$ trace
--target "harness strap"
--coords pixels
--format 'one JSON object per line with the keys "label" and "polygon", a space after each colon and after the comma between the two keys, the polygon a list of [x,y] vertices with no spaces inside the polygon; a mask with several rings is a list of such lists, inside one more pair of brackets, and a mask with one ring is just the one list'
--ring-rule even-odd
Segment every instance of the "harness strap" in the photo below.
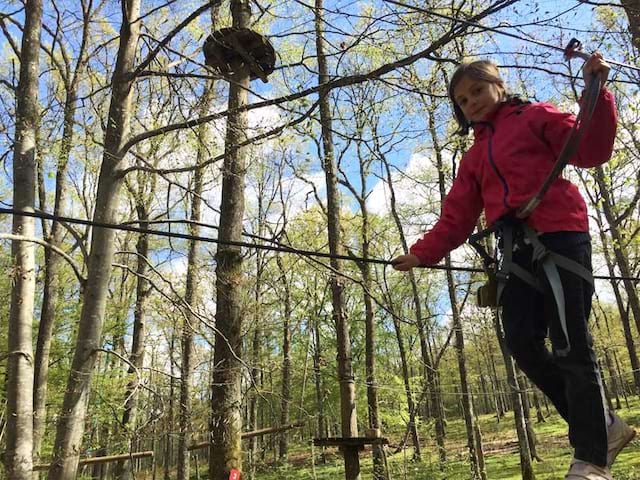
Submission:
{"label": "harness strap", "polygon": [[524,221],[538,205],[552,184],[558,177],[566,165],[575,153],[594,112],[598,100],[601,83],[601,76],[597,74],[588,79],[580,111],[554,166],[537,193],[523,206],[512,213],[520,221],[514,225],[513,219],[503,217],[492,226],[474,235],[469,239],[471,244],[482,257],[488,274],[494,262],[480,243],[479,240],[496,231],[501,231],[503,243],[503,258],[501,263],[495,267],[497,285],[496,306],[500,304],[500,300],[509,277],[512,273],[538,291],[543,291],[536,277],[530,272],[513,262],[514,239],[513,234],[514,228],[520,227],[533,248],[532,260],[542,267],[552,291],[558,312],[558,316],[566,341],[566,348],[555,350],[558,356],[567,356],[571,349],[566,320],[565,299],[558,267],[577,275],[593,285],[594,283],[592,273],[579,263],[550,251],[541,243],[537,235]]}
{"label": "harness strap", "polygon": [[514,225],[509,222],[502,222],[501,228],[503,241],[503,258],[496,274],[498,283],[497,292],[498,304],[511,272],[539,292],[543,291],[536,277],[530,272],[513,262],[512,258],[514,246],[513,235],[515,228],[521,228],[526,240],[530,243],[533,249],[532,261],[541,266],[550,286],[556,305],[559,322],[565,338],[566,344],[565,348],[555,348],[557,356],[567,356],[571,349],[566,318],[566,304],[561,279],[559,274],[558,267],[577,275],[593,285],[594,281],[592,274],[587,268],[575,261],[551,251],[543,245],[535,231],[525,223]]}
{"label": "harness strap", "polygon": [[538,291],[542,291],[538,281],[534,275],[514,262],[512,258],[514,248],[513,225],[506,222],[501,222],[501,229],[503,245],[503,256],[502,261],[497,269],[496,278],[498,282],[497,291],[497,304],[499,304],[505,287],[511,273],[525,282]]}

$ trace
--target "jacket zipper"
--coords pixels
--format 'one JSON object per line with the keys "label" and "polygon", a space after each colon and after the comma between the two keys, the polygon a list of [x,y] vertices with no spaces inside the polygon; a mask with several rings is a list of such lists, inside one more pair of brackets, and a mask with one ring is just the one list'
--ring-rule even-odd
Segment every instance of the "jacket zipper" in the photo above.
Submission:
{"label": "jacket zipper", "polygon": [[506,180],[499,170],[494,160],[492,150],[492,145],[495,129],[492,123],[488,122],[481,122],[489,128],[490,132],[488,143],[488,158],[491,165],[496,174],[500,180],[503,186],[504,193],[503,198],[503,205],[507,211],[511,210],[508,201],[509,188]]}

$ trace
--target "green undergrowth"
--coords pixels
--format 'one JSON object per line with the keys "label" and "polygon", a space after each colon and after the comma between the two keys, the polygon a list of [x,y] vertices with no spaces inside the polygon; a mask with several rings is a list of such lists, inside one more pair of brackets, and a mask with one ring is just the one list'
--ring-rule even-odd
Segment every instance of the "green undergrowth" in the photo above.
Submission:
{"label": "green undergrowth", "polygon": [[[421,430],[422,460],[418,462],[412,460],[413,449],[398,450],[393,448],[387,448],[390,478],[396,480],[469,480],[469,471],[464,424],[461,419],[449,419],[447,427],[447,462],[443,469],[439,468],[435,444],[429,424],[423,425]],[[495,416],[485,415],[479,418],[482,433],[489,480],[517,480],[521,479],[516,433],[513,424],[513,417],[509,415],[497,422]],[[315,464],[312,463],[311,447],[307,445],[293,445],[288,463],[279,465],[263,465],[256,470],[255,480],[331,480],[344,478],[342,458],[336,449],[326,449],[326,463],[319,462],[320,450],[315,449]],[[542,461],[533,463],[537,480],[558,480],[564,478],[572,454],[567,438],[566,423],[556,414],[551,414],[544,423],[534,423],[538,444],[538,454]],[[612,470],[615,480],[640,480],[640,441],[637,437],[619,456]],[[629,398],[629,408],[622,408],[616,412],[631,425],[635,425],[640,431],[640,400]],[[362,480],[373,478],[371,452],[367,450],[361,454]],[[393,446],[401,436],[402,432],[386,432]]]}

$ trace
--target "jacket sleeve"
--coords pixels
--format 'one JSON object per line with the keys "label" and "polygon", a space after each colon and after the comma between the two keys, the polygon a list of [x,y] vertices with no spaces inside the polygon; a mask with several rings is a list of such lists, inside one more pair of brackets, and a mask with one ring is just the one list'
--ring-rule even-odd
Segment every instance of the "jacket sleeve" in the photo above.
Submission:
{"label": "jacket sleeve", "polygon": [[[580,167],[595,167],[603,164],[610,159],[613,149],[617,125],[617,113],[613,94],[605,88],[602,88],[592,117],[581,140],[577,151],[568,163]],[[576,120],[574,115],[558,111],[552,104],[540,104],[543,124],[543,137],[550,146],[555,156],[558,156]]]}
{"label": "jacket sleeve", "polygon": [[483,207],[483,203],[478,183],[472,174],[470,164],[469,152],[462,159],[458,173],[450,191],[445,199],[441,216],[432,229],[430,230],[410,248],[410,253],[417,256],[423,266],[433,265],[439,262],[445,255],[465,242],[473,230],[475,226]]}

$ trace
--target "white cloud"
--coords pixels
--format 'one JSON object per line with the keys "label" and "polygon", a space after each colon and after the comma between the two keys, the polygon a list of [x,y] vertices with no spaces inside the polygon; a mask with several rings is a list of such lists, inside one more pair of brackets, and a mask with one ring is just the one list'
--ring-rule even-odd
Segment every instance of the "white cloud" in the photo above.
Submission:
{"label": "white cloud", "polygon": [[[402,175],[398,172],[392,173],[396,201],[399,206],[403,205],[416,203],[416,195],[426,194],[425,187],[413,179],[423,176],[425,171],[432,170],[433,168],[431,157],[421,153],[414,153],[410,158],[405,170]],[[372,190],[367,201],[367,206],[370,212],[383,215],[390,211],[390,193],[387,181],[379,180]]]}
{"label": "white cloud", "polygon": [[270,129],[280,124],[281,116],[281,110],[274,105],[260,108],[249,110],[248,115],[248,121],[249,129],[258,131]]}

